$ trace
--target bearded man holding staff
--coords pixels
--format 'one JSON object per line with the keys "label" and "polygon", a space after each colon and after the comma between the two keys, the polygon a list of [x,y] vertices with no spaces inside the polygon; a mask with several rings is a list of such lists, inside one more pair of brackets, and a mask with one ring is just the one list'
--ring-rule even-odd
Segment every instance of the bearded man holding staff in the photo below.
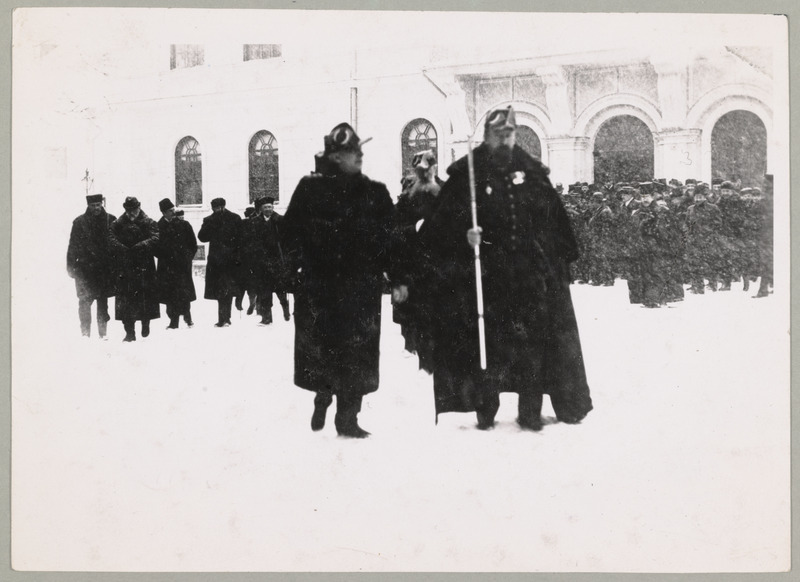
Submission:
{"label": "bearded man holding staff", "polygon": [[[492,429],[499,406],[499,392],[519,393],[517,424],[523,429],[537,431],[542,428],[541,411],[543,395],[548,393],[559,421],[578,424],[592,408],[578,330],[571,299],[569,264],[578,258],[578,248],[564,207],[548,177],[549,169],[515,144],[515,115],[511,106],[488,113],[484,126],[484,141],[472,154],[478,229],[472,226],[469,155],[458,160],[447,169],[449,177],[439,195],[439,205],[434,215],[423,223],[419,234],[424,253],[430,257],[431,307],[434,344],[434,386],[436,415],[446,412],[476,412],[479,429]],[[480,366],[475,258],[474,246],[479,244],[485,328],[487,368],[483,371]]]}

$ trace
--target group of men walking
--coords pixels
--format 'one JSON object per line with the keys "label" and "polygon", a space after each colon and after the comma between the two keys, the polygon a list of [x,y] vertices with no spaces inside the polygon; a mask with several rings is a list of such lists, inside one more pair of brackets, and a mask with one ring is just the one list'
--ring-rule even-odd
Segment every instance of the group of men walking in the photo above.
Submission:
{"label": "group of men walking", "polygon": [[[437,178],[435,157],[428,151],[414,157],[414,175],[403,179],[404,190],[395,206],[386,187],[362,174],[363,142],[348,123],[338,124],[324,139],[324,151],[317,156],[316,171],[300,180],[283,218],[278,217],[269,199],[257,202],[255,215],[245,220],[226,210],[223,198],[212,201],[213,214],[205,219],[197,237],[209,244],[205,298],[218,300],[218,326],[230,325],[231,302],[242,298],[244,285],[253,293],[263,323],[268,324],[273,292],[278,292],[286,320],[290,317],[285,291],[293,292],[295,332],[294,383],[315,394],[311,430],[323,430],[329,407],[336,401],[335,428],[341,437],[364,438],[370,434],[357,423],[363,396],[378,390],[382,296],[391,287],[395,321],[401,324],[407,348],[419,354],[421,367],[434,374],[435,415],[448,412],[476,412],[478,429],[492,429],[503,391],[518,393],[518,425],[525,430],[540,431],[543,396],[548,393],[559,421],[578,424],[592,408],[577,326],[570,295],[570,264],[578,258],[578,247],[565,206],[548,179],[548,169],[515,144],[516,123],[512,107],[492,111],[484,124],[484,143],[449,167],[446,182]],[[117,285],[117,319],[144,322],[159,316],[145,299],[150,288],[157,289],[162,262],[183,259],[189,255],[167,250],[190,242],[187,233],[159,234],[177,219],[173,208],[162,209],[164,226],[145,217],[134,198],[125,200],[126,214],[120,220],[104,213],[101,200],[75,221],[67,263],[78,289],[82,329],[87,336],[86,304],[97,298],[99,319],[104,319],[101,306],[114,286],[82,293],[85,275],[110,270],[107,263],[85,270],[87,260],[75,260],[77,241],[87,240],[130,261],[130,267],[119,270]],[[166,301],[171,323],[187,313],[193,293]],[[159,258],[159,270],[149,269],[155,255]]]}
{"label": "group of men walking", "polygon": [[127,197],[123,203],[124,213],[118,218],[106,212],[102,194],[87,195],[87,211],[73,221],[67,255],[67,271],[75,281],[79,304],[79,316],[83,337],[91,336],[91,304],[96,301],[98,335],[105,339],[109,320],[108,297],[115,296],[115,319],[122,321],[126,333],[123,342],[136,341],[135,322],[141,322],[141,337],[149,337],[151,320],[160,318],[160,304],[164,304],[169,322],[167,329],[178,329],[181,317],[187,326],[192,327],[191,303],[196,300],[193,276],[193,260],[196,254],[198,240],[209,243],[204,298],[218,301],[218,327],[230,326],[233,301],[240,310],[245,292],[250,296],[250,313],[257,309],[264,325],[271,323],[272,293],[278,293],[286,321],[291,318],[286,293],[279,288],[278,279],[284,271],[278,239],[279,214],[273,212],[274,200],[266,197],[258,201],[259,212],[246,221],[226,209],[224,198],[212,200],[212,215],[205,218],[197,237],[191,225],[168,198],[158,202],[162,217],[158,222],[148,217],[135,197]]}

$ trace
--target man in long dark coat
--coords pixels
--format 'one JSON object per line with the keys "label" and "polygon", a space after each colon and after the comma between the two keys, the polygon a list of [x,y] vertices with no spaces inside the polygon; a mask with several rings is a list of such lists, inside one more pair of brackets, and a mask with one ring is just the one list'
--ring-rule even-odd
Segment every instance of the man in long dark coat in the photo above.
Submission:
{"label": "man in long dark coat", "polygon": [[165,303],[167,315],[170,321],[167,329],[177,329],[182,315],[187,326],[192,327],[191,302],[197,298],[192,273],[192,262],[197,250],[197,241],[192,225],[178,218],[174,205],[169,199],[165,198],[158,203],[163,217],[158,221],[159,241],[157,248],[157,278],[160,303]]}
{"label": "man in long dark coat", "polygon": [[283,221],[282,242],[301,277],[294,294],[295,344],[294,382],[298,387],[316,392],[311,426],[314,431],[324,428],[326,412],[335,394],[337,402],[335,425],[339,436],[362,438],[370,435],[356,422],[363,396],[377,390],[379,385],[379,355],[382,293],[384,285],[384,273],[390,269],[389,250],[392,225],[393,204],[385,185],[370,179],[361,173],[363,155],[359,138],[350,125],[343,123],[336,126],[325,139],[326,173],[318,173],[301,179],[293,195]]}
{"label": "man in long dark coat", "polygon": [[261,325],[268,325],[272,323],[273,294],[277,295],[283,311],[284,320],[289,321],[290,313],[287,294],[281,285],[284,279],[285,263],[279,236],[283,217],[274,210],[274,197],[264,197],[255,202],[256,212],[243,223],[243,262],[247,272],[248,286],[254,292],[257,312],[261,317]]}
{"label": "man in long dark coat", "polygon": [[[510,391],[519,393],[518,423],[523,429],[538,430],[542,428],[541,413],[543,394],[548,393],[559,421],[578,424],[592,408],[576,321],[571,300],[569,264],[578,258],[577,246],[563,204],[551,185],[546,167],[515,144],[515,121],[512,107],[491,111],[485,123],[485,142],[473,151],[479,229],[472,229],[468,156],[457,160],[448,170],[449,178],[441,190],[438,210],[419,233],[433,260],[439,278],[437,291],[432,294],[435,355],[434,385],[436,413],[476,411],[479,429],[492,428],[499,405],[499,392]],[[480,244],[486,336],[487,370],[480,369],[474,246]]]}
{"label": "man in long dark coat", "polygon": [[123,341],[130,342],[136,340],[134,325],[136,321],[141,321],[141,333],[143,338],[150,335],[150,320],[160,318],[160,311],[155,277],[156,271],[154,255],[159,238],[157,223],[148,217],[141,209],[138,199],[134,197],[127,197],[123,205],[125,213],[110,225],[109,238],[118,271],[115,304],[115,318],[123,322],[126,335]]}
{"label": "man in long dark coat", "polygon": [[226,209],[226,201],[222,198],[216,198],[211,201],[212,214],[204,219],[197,236],[200,241],[209,243],[209,248],[205,276],[205,285],[204,298],[218,301],[218,320],[215,327],[226,327],[230,325],[233,298],[240,291],[241,265],[240,249],[242,220],[240,216]]}
{"label": "man in long dark coat", "polygon": [[102,194],[86,195],[87,210],[73,221],[68,247],[66,263],[69,276],[74,279],[79,303],[78,312],[82,336],[90,337],[92,318],[91,309],[92,303],[96,301],[98,335],[102,339],[106,338],[107,323],[110,319],[108,308],[108,297],[114,296],[114,274],[113,261],[110,251],[108,232],[110,226],[117,218],[106,212],[103,204],[104,199]]}

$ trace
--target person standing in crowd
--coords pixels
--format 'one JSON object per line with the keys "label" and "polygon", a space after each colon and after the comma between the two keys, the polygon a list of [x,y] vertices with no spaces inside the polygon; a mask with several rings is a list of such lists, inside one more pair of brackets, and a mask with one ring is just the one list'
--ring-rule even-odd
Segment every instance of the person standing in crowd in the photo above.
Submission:
{"label": "person standing in crowd", "polygon": [[[538,431],[542,428],[541,410],[544,393],[548,393],[559,421],[578,424],[592,408],[578,331],[569,289],[570,279],[569,265],[578,257],[577,245],[565,210],[548,177],[549,170],[515,143],[515,115],[512,107],[490,111],[484,125],[484,141],[473,153],[478,228],[472,228],[469,155],[458,160],[448,168],[449,176],[440,193],[440,203],[434,215],[420,229],[421,242],[432,261],[436,287],[430,298],[434,330],[434,389],[436,414],[451,412],[476,412],[479,430],[493,428],[501,391],[518,392],[518,423],[522,429]],[[487,368],[481,369],[479,357],[479,332],[474,247],[479,245],[482,271]]]}
{"label": "person standing in crowd", "polygon": [[277,295],[283,310],[284,320],[289,321],[290,313],[287,295],[282,286],[285,276],[284,258],[279,238],[282,216],[274,211],[274,197],[263,197],[255,202],[256,212],[243,224],[243,260],[247,275],[247,287],[253,291],[257,313],[262,317],[260,325],[268,325],[272,323],[273,293]]}
{"label": "person standing in crowd", "polygon": [[[363,160],[362,142],[350,124],[340,123],[325,138],[324,162],[317,165],[318,172],[300,179],[284,217],[281,241],[299,279],[294,295],[295,345],[294,382],[299,387],[316,393],[310,427],[315,431],[324,429],[327,409],[336,396],[335,428],[341,437],[363,438],[371,434],[359,426],[357,416],[361,409],[363,396],[378,390],[382,293],[385,275],[390,269],[390,245],[393,216],[393,202],[385,186],[361,173]],[[408,292],[405,288],[397,291],[401,295]]]}
{"label": "person standing in crowd", "polygon": [[215,327],[226,327],[231,325],[232,303],[240,288],[241,266],[240,248],[241,242],[241,228],[242,220],[240,216],[226,209],[226,202],[224,198],[219,197],[211,200],[212,214],[204,218],[197,236],[200,241],[210,243],[206,268],[204,299],[216,300],[218,304],[218,320]]}
{"label": "person standing in crowd", "polygon": [[716,290],[716,266],[719,260],[719,234],[722,219],[719,208],[714,204],[705,200],[709,190],[706,184],[697,184],[693,189],[694,203],[687,209],[685,225],[686,268],[691,285],[691,292],[697,294],[704,294],[704,279],[708,279],[709,289]]}
{"label": "person standing in crowd", "polygon": [[165,304],[169,323],[167,329],[177,329],[182,315],[187,326],[192,327],[191,304],[196,298],[192,269],[192,262],[197,250],[197,241],[192,225],[177,217],[174,205],[167,197],[159,202],[159,207],[163,217],[158,221],[159,241],[156,254],[158,261],[156,273],[159,293],[159,302]]}
{"label": "person standing in crowd", "polygon": [[732,281],[739,279],[746,270],[745,257],[746,259],[744,235],[745,223],[745,205],[732,182],[728,181],[720,181],[718,193],[716,198],[721,217],[720,234],[719,238],[720,244],[718,275],[720,284],[719,291],[730,291]]}
{"label": "person standing in crowd", "polygon": [[403,180],[404,187],[395,206],[394,254],[396,263],[396,272],[405,274],[402,282],[408,286],[409,296],[407,300],[393,305],[393,321],[401,326],[401,332],[404,338],[406,351],[418,354],[420,369],[433,373],[432,363],[433,349],[429,323],[432,315],[425,309],[427,304],[424,298],[428,291],[428,282],[424,276],[425,270],[422,266],[425,257],[421,254],[418,239],[418,232],[424,221],[430,218],[435,210],[439,200],[438,194],[443,183],[438,176],[438,163],[432,150],[425,150],[414,155],[412,162],[414,174]]}
{"label": "person standing in crowd", "polygon": [[98,334],[101,339],[106,339],[107,323],[110,319],[108,308],[108,297],[114,296],[114,268],[110,250],[108,232],[116,217],[105,211],[103,194],[86,195],[87,209],[73,221],[67,251],[66,263],[68,275],[74,279],[79,306],[78,312],[82,336],[89,337],[91,333],[92,316],[91,309],[92,303],[96,301],[97,323]]}
{"label": "person standing in crowd", "polygon": [[141,209],[140,203],[136,197],[126,197],[123,206],[126,212],[110,225],[109,238],[118,271],[115,304],[115,318],[123,322],[126,334],[123,341],[131,342],[136,340],[134,325],[136,321],[141,321],[141,337],[148,337],[150,332],[150,321],[160,317],[155,261],[154,257],[159,240],[158,224],[146,215]]}
{"label": "person standing in crowd", "polygon": [[760,206],[759,216],[761,227],[758,245],[760,284],[759,289],[755,297],[759,298],[768,297],[774,284],[774,255],[773,251],[774,241],[774,195],[773,174],[766,174],[764,180],[764,188]]}

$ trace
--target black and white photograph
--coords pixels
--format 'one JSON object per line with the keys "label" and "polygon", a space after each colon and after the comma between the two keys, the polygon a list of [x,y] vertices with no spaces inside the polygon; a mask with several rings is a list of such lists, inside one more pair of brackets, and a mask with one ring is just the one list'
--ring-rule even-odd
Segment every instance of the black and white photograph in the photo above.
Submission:
{"label": "black and white photograph", "polygon": [[25,7],[13,11],[11,165],[11,568],[21,572],[211,572],[780,573],[791,569],[789,19],[781,14],[607,13],[355,10]]}

